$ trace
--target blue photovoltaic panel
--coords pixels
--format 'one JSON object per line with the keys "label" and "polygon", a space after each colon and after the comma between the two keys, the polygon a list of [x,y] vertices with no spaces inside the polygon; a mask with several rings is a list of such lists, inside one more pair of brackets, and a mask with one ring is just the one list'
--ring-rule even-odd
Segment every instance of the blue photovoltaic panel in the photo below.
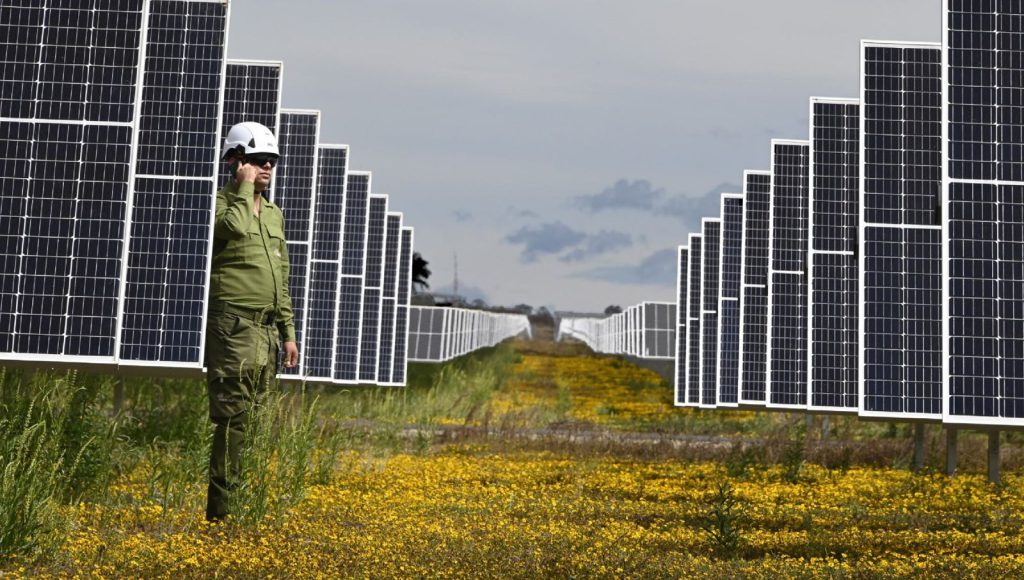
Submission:
{"label": "blue photovoltaic panel", "polygon": [[[225,138],[230,128],[239,123],[246,122],[258,122],[271,129],[275,135],[279,136],[280,104],[282,73],[282,62],[240,61],[228,61],[226,70],[224,98],[222,117],[221,144]],[[222,164],[219,183],[225,183],[234,177],[229,172],[226,164]],[[272,183],[271,193],[275,188]]]}
{"label": "blue photovoltaic panel", "polygon": [[[309,243],[313,214],[314,191],[317,178],[320,113],[316,111],[298,111],[284,110],[281,114],[281,124],[278,138],[281,157],[275,172],[273,195],[274,201],[282,210],[286,216],[285,233],[287,243]],[[315,249],[313,258],[324,259]]]}
{"label": "blue photovoltaic panel", "polygon": [[342,382],[358,382],[361,364],[360,351],[364,307],[363,303],[365,282],[367,221],[369,216],[369,196],[371,177],[369,172],[351,172],[347,174],[344,221],[342,233],[341,269],[342,281],[339,297],[336,351],[335,380]]}
{"label": "blue photovoltaic panel", "polygon": [[718,313],[720,274],[720,248],[721,224],[718,218],[704,218],[702,225],[702,268],[701,285],[701,332],[699,345],[700,357],[700,372],[701,406],[712,407],[717,404],[717,359]]}
{"label": "blue photovoltaic panel", "polygon": [[701,301],[702,259],[702,235],[690,233],[689,240],[690,257],[689,264],[689,305],[687,309],[689,313],[687,351],[687,391],[686,404],[693,406],[699,405],[701,398],[700,384],[701,374],[700,327],[702,307]]}
{"label": "blue photovoltaic panel", "polygon": [[0,353],[114,358],[118,303],[123,253],[131,131],[129,127],[102,125],[74,125],[4,121],[0,123],[0,256],[4,266],[0,278]]}
{"label": "blue photovoltaic panel", "polygon": [[356,382],[358,378],[361,313],[363,294],[362,277],[341,276],[337,301],[337,328],[334,375],[337,382]]}
{"label": "blue photovoltaic panel", "polygon": [[398,275],[402,214],[388,213],[386,221],[385,248],[383,263],[383,278],[380,333],[380,351],[377,374],[379,383],[392,384],[395,334],[395,318],[396,300],[398,288]]}
{"label": "blue photovoltaic panel", "polygon": [[1024,421],[1024,211],[1024,45],[1021,41],[1024,6],[1019,2],[945,0],[945,96],[944,109],[947,188],[945,202],[944,246],[948,267],[944,288],[945,339],[948,348],[945,422],[984,425],[1021,425]]}
{"label": "blue photovoltaic panel", "polygon": [[807,273],[809,188],[808,183],[808,143],[803,141],[772,141],[772,172],[769,259],[769,275],[768,310],[769,314],[767,375],[768,379],[768,405],[782,407],[804,407],[807,403],[808,380],[807,375]]}
{"label": "blue photovoltaic panel", "polygon": [[[319,198],[323,193],[324,182],[318,182],[317,173],[319,166],[325,166],[325,171],[338,171],[339,160],[337,156],[322,163],[318,159],[318,147],[320,114],[316,111],[292,111],[286,110],[281,112],[281,120],[278,138],[281,157],[276,169],[272,191],[274,202],[281,208],[285,218],[285,235],[290,264],[289,291],[292,302],[298,344],[304,344],[307,321],[307,292],[312,283],[308,276],[311,252],[315,253],[319,245],[311,245],[313,235],[314,188]],[[289,376],[310,376],[305,368],[305,361],[300,358],[300,364],[292,369],[282,369],[282,374]],[[335,181],[329,176],[325,181],[332,189],[337,187]],[[340,170],[343,176],[345,159],[342,152],[340,162]],[[324,281],[317,281],[323,287]]]}
{"label": "blue photovoltaic panel", "polygon": [[412,227],[402,227],[400,237],[401,250],[399,256],[399,262],[398,285],[396,303],[394,357],[392,375],[392,383],[404,385],[406,381],[406,376],[408,352],[408,336],[410,305],[410,293],[414,231]]}
{"label": "blue photovoltaic panel", "polygon": [[847,99],[811,99],[811,123],[810,290],[809,294],[810,408],[856,411],[858,407],[858,371],[859,283],[856,254],[859,219],[859,160],[860,138],[859,102]]}
{"label": "blue photovoltaic panel", "polygon": [[762,171],[746,171],[744,175],[744,204],[740,319],[740,387],[739,398],[741,403],[764,404],[766,395],[767,302],[768,249],[771,173]]}
{"label": "blue photovoltaic panel", "polygon": [[379,361],[379,347],[381,316],[383,273],[384,247],[386,240],[388,198],[382,195],[371,195],[369,203],[366,243],[366,274],[364,280],[364,300],[360,355],[360,382],[378,382],[377,375]]}
{"label": "blue photovoltaic panel", "polygon": [[[323,145],[319,147],[317,159],[316,201],[314,205],[308,304],[305,317],[305,329],[303,348],[305,360],[303,375],[310,379],[333,380],[337,327],[341,237],[344,208],[348,150],[346,146]],[[297,285],[293,258],[292,287]],[[292,244],[298,248],[302,244]]]}
{"label": "blue photovoltaic panel", "polygon": [[192,367],[201,366],[211,234],[221,123],[227,28],[227,5],[222,2],[154,0],[149,3],[141,107],[138,123],[136,164],[122,327],[121,362],[140,361],[168,363]]}
{"label": "blue photovoltaic panel", "polygon": [[738,405],[739,369],[739,335],[740,329],[739,310],[739,301],[742,270],[742,246],[743,196],[725,193],[722,197],[721,217],[720,285],[718,314],[719,318],[718,337],[718,404],[729,406]]}
{"label": "blue photovoltaic panel", "polygon": [[677,289],[677,322],[676,345],[675,378],[675,405],[680,406],[686,404],[686,379],[687,375],[686,358],[686,346],[688,338],[687,330],[688,312],[689,248],[681,245],[678,250]]}
{"label": "blue photovoltaic panel", "polygon": [[349,174],[346,200],[342,262],[342,275],[357,276],[364,276],[365,270],[366,231],[369,205],[370,174],[365,172]]}
{"label": "blue photovoltaic panel", "polygon": [[133,127],[138,113],[136,105],[144,3],[138,0],[110,6],[93,2],[59,2],[3,3],[0,10],[0,256],[0,359],[112,362],[117,358],[117,334],[129,190]]}
{"label": "blue photovoltaic panel", "polygon": [[942,266],[939,209],[941,186],[941,49],[930,44],[864,42],[863,46],[862,113],[863,151],[861,173],[863,232],[860,240],[862,316],[860,413],[870,416],[940,418],[942,411],[942,328],[941,295]]}

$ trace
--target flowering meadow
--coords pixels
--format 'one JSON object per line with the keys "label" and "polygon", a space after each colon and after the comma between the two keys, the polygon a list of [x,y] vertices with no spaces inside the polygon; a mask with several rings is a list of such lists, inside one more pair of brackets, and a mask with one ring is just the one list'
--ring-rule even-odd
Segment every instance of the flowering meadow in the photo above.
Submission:
{"label": "flowering meadow", "polygon": [[[31,420],[1,424],[0,433],[25,444],[0,448],[0,542],[16,537],[0,560],[0,577],[332,578],[343,577],[531,578],[826,577],[845,578],[1024,577],[1024,478],[1009,472],[997,487],[975,472],[948,477],[930,472],[914,474],[885,460],[817,462],[803,421],[786,416],[734,412],[715,414],[671,407],[671,388],[656,375],[617,358],[538,351],[529,343],[516,341],[440,368],[415,368],[409,389],[291,394],[272,400],[256,437],[238,518],[215,526],[203,521],[206,429],[201,384],[148,384],[146,392],[128,390],[128,404],[109,428],[104,383],[69,377],[47,378],[76,392],[95,390],[92,407],[62,398],[46,413],[21,409]],[[576,434],[705,434],[736,442],[715,453],[646,450],[627,446],[606,449],[545,435],[570,426]],[[42,416],[56,440],[76,453],[51,455],[61,466],[49,471],[10,451],[25,448],[42,457],[54,449],[43,444],[43,428],[26,437],[24,427]],[[838,425],[834,438],[884,437],[887,427]],[[52,472],[53,496],[43,497],[12,466],[40,477]],[[14,410],[14,377],[4,376],[4,405]],[[58,414],[56,409],[84,408],[75,418]],[[10,521],[36,527],[19,536]]]}

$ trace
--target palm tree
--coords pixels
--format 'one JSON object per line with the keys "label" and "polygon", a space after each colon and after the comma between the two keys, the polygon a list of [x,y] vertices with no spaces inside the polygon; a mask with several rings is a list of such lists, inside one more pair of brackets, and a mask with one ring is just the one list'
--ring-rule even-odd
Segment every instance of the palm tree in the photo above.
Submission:
{"label": "palm tree", "polygon": [[423,258],[419,252],[414,252],[413,256],[412,271],[412,282],[414,291],[418,290],[421,291],[430,287],[427,281],[432,272],[427,268],[428,262]]}

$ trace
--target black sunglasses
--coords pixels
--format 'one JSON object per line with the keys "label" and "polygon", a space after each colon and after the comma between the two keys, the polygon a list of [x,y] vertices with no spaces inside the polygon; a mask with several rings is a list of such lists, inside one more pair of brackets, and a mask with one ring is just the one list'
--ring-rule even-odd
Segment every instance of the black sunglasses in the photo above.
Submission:
{"label": "black sunglasses", "polygon": [[262,168],[265,164],[269,163],[272,168],[276,166],[279,160],[278,156],[267,154],[258,154],[254,155],[249,155],[245,156],[245,162]]}

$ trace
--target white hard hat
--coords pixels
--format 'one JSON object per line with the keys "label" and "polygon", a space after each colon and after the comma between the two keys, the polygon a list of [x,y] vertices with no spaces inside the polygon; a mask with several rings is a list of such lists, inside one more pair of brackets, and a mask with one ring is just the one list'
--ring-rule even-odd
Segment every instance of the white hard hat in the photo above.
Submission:
{"label": "white hard hat", "polygon": [[229,130],[224,143],[221,158],[225,158],[232,152],[238,150],[247,155],[258,154],[271,154],[279,156],[279,152],[276,138],[270,129],[258,122],[243,122],[235,125]]}

